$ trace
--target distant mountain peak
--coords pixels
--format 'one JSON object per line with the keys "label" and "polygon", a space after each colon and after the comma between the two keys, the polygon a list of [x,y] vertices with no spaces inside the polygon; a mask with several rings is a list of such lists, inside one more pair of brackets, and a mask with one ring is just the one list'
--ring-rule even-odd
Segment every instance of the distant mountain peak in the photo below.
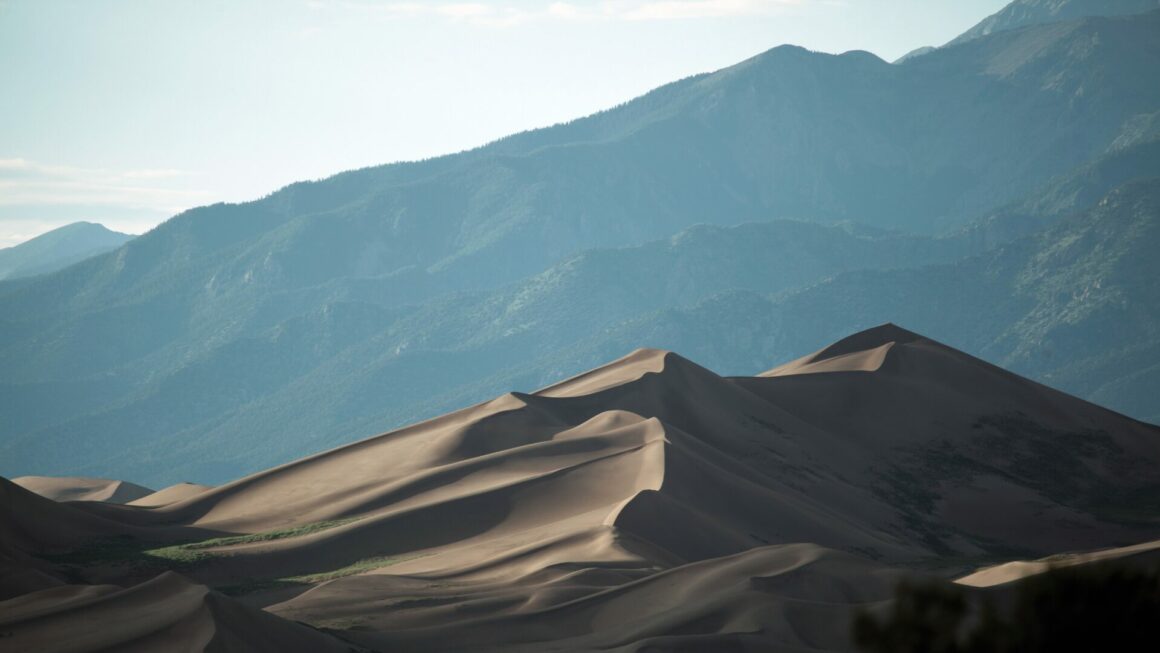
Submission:
{"label": "distant mountain peak", "polygon": [[954,45],[996,33],[1019,28],[1098,16],[1121,16],[1139,14],[1160,9],[1160,0],[1015,0],[998,12],[986,18],[947,44]]}
{"label": "distant mountain peak", "polygon": [[810,53],[811,51],[805,47],[793,44],[782,44],[773,47],[761,54],[760,57],[773,56],[780,56],[805,53]]}
{"label": "distant mountain peak", "polygon": [[0,249],[0,280],[13,279],[50,273],[86,259],[119,247],[134,236],[113,231],[98,223],[79,221],[55,229],[12,247]]}

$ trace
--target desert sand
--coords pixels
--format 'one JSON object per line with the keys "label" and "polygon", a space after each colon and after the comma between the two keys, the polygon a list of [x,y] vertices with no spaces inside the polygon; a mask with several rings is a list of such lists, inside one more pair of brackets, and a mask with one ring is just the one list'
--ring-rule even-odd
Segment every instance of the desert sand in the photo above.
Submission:
{"label": "desert sand", "polygon": [[1042,559],[1029,561],[1017,560],[983,568],[954,581],[958,584],[975,587],[993,587],[1045,572],[1053,568],[1070,567],[1097,564],[1115,563],[1130,566],[1136,566],[1146,569],[1154,567],[1160,562],[1160,541],[1151,541],[1129,546],[1089,551],[1056,554]]}
{"label": "desert sand", "polygon": [[[893,325],[883,325],[755,377],[724,378],[671,352],[641,349],[613,363],[530,394],[516,393],[211,488],[170,488],[126,505],[90,502],[54,503],[3,480],[0,628],[25,650],[57,644],[64,650],[203,648],[211,650],[292,642],[305,651],[347,646],[377,650],[724,650],[845,651],[850,615],[863,607],[885,605],[900,578],[923,576],[980,588],[1008,583],[1039,567],[1019,561],[1160,539],[1160,515],[1147,515],[1148,489],[1160,483],[1160,430],[1038,384]],[[102,615],[100,625],[87,625],[86,615]]]}
{"label": "desert sand", "polygon": [[157,507],[184,500],[213,488],[209,486],[186,482],[181,482],[142,496],[126,503],[133,506],[150,507]]}
{"label": "desert sand", "polygon": [[154,493],[151,489],[125,481],[74,477],[66,477],[25,476],[12,479],[13,483],[47,498],[57,501],[96,501],[120,504],[128,503]]}

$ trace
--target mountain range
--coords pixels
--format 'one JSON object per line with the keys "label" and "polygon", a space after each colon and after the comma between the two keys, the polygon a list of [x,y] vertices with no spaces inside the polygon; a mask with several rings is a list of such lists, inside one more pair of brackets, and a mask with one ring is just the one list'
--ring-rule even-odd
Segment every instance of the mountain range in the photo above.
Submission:
{"label": "mountain range", "polygon": [[954,346],[1145,420],[1159,416],[1153,256],[1160,139],[1160,12],[1077,18],[1060,9],[1057,22],[1012,23],[893,65],[863,51],[831,56],[785,45],[724,70],[675,82],[608,111],[454,155],[347,172],[316,182],[294,184],[254,202],[193,208],[117,249],[49,275],[0,283],[0,472],[11,476],[79,474],[165,485],[184,480],[214,484],[366,435],[446,412],[510,389],[530,389],[647,344],[687,352],[721,373],[746,374],[805,353],[844,333],[886,321],[904,321]]}

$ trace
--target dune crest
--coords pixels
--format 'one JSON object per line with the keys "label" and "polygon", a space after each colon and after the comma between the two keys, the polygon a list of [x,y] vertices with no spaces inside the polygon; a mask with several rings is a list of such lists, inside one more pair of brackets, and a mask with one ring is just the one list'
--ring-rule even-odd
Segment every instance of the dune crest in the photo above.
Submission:
{"label": "dune crest", "polygon": [[12,479],[12,482],[40,495],[55,501],[95,501],[120,504],[130,503],[153,493],[152,489],[124,481],[116,480],[72,477],[68,478],[37,476],[25,476]]}
{"label": "dune crest", "polygon": [[213,487],[187,482],[175,484],[127,502],[128,505],[147,507],[156,507],[184,500],[211,489]]}
{"label": "dune crest", "polygon": [[[10,609],[37,595],[51,623],[70,624],[73,604],[130,615],[150,593],[174,615],[133,636],[171,642],[226,631],[235,623],[283,636],[285,620],[258,623],[253,613],[333,629],[355,644],[378,650],[711,649],[848,650],[844,623],[861,605],[889,600],[894,583],[922,568],[960,577],[1018,549],[1036,557],[1157,540],[1160,524],[1132,517],[1150,509],[1150,490],[1160,486],[1160,430],[1037,384],[892,324],[860,333],[761,376],[724,378],[671,352],[644,350],[531,394],[511,393],[450,414],[305,458],[213,488],[177,486],[125,505],[90,502],[54,503],[5,481],[4,547]],[[1028,564],[1016,562],[959,579],[966,586],[1008,582]],[[27,642],[49,637],[34,619],[10,626]],[[237,595],[247,608],[206,590],[207,586]],[[178,568],[194,585],[160,574]]]}
{"label": "dune crest", "polygon": [[1030,576],[1043,573],[1055,568],[1089,565],[1112,562],[1134,566],[1151,567],[1160,562],[1160,540],[1122,547],[1089,551],[1057,554],[1044,559],[1029,561],[1014,561],[984,568],[955,580],[958,584],[975,587],[989,587],[1005,584]]}

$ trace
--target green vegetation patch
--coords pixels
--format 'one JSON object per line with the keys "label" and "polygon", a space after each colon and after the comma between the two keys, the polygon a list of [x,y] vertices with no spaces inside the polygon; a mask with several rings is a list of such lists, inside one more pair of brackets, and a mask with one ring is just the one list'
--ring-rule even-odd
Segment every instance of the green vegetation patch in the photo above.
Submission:
{"label": "green vegetation patch", "polygon": [[273,530],[253,534],[215,538],[184,544],[178,546],[186,550],[194,550],[224,547],[242,544],[270,541],[302,536],[330,529],[357,521],[360,517],[349,518],[309,523],[284,529]]}
{"label": "green vegetation patch", "polygon": [[[187,570],[212,559],[228,556],[230,552],[217,550],[239,545],[298,537],[352,523],[360,518],[336,519],[247,535],[219,537],[158,547],[155,543],[145,542],[126,536],[96,539],[76,550],[60,554],[42,556],[45,560],[73,567],[78,574],[83,567],[104,564],[128,566],[140,571]],[[379,556],[363,559],[336,569],[288,577],[247,579],[239,583],[213,588],[225,594],[234,596],[272,589],[309,585],[358,574],[396,564],[416,556],[397,557]]]}
{"label": "green vegetation patch", "polygon": [[265,590],[314,584],[354,575],[400,563],[419,556],[390,557],[384,556],[364,559],[343,567],[329,571],[272,579],[253,579],[243,583],[217,587],[213,588],[229,596],[237,596]]}
{"label": "green vegetation patch", "polygon": [[122,564],[148,568],[185,569],[223,554],[208,549],[224,548],[237,545],[278,540],[302,536],[347,524],[361,519],[356,517],[343,519],[315,522],[287,528],[246,535],[219,537],[157,547],[153,542],[146,542],[127,536],[95,539],[75,550],[60,554],[52,554],[43,556],[47,561],[71,565]]}
{"label": "green vegetation patch", "polygon": [[374,557],[361,560],[341,568],[324,572],[291,577],[284,580],[311,584],[322,582],[353,575],[393,565],[411,559],[411,557],[401,557],[397,558],[387,557]]}

